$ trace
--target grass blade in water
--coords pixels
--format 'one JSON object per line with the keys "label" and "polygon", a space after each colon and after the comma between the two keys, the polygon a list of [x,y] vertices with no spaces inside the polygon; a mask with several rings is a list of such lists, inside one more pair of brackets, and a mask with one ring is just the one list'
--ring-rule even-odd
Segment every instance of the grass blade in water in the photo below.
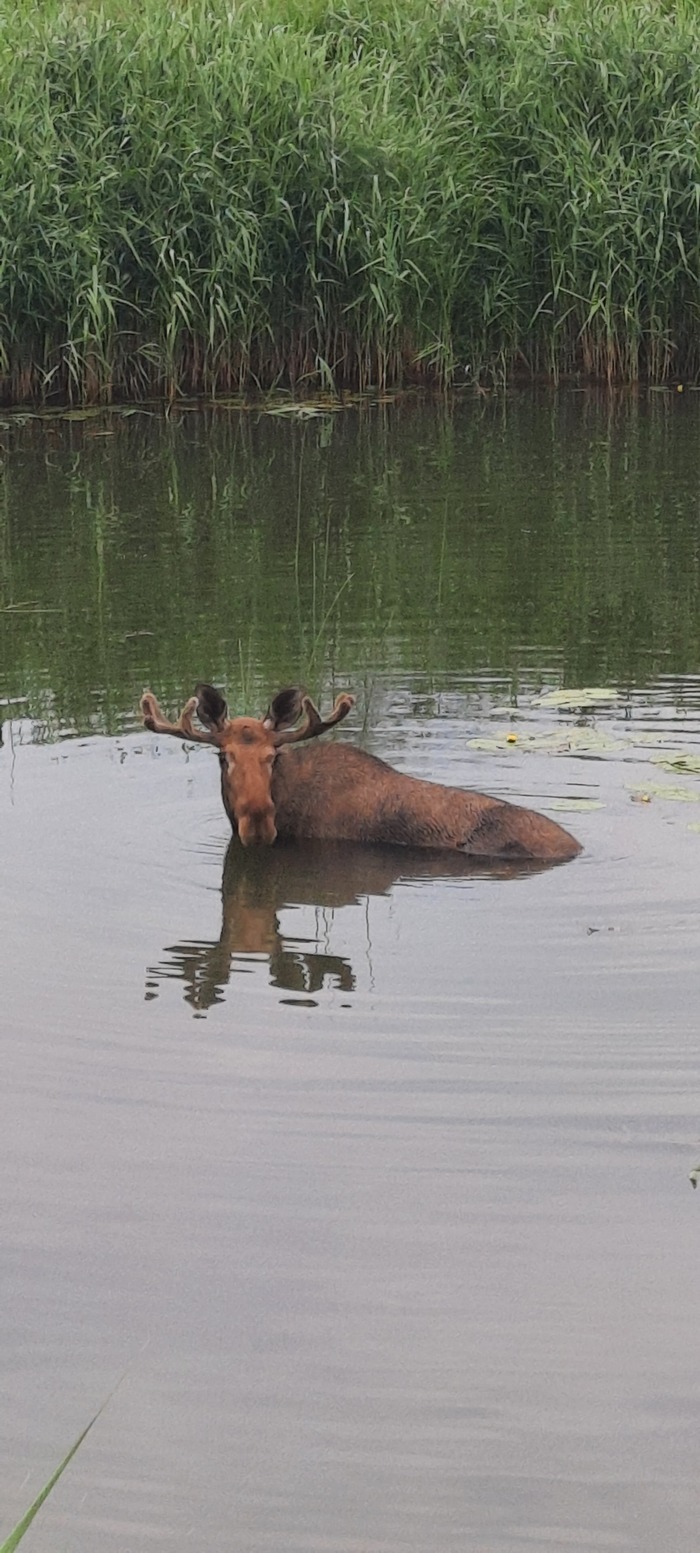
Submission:
{"label": "grass blade in water", "polygon": [[102,1406],[79,1436],[49,1480],[42,1489],[21,1520],[0,1547],[0,1553],[13,1553],[28,1530],[41,1507],[73,1458],[102,1411]]}

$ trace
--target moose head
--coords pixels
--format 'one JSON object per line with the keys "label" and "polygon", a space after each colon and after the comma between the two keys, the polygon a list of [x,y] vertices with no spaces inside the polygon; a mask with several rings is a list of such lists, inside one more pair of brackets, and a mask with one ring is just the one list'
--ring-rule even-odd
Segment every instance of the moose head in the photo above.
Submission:
{"label": "moose head", "polygon": [[[256,844],[272,845],[277,835],[272,787],[273,767],[283,746],[317,737],[343,720],[354,706],[355,698],[346,692],[338,695],[331,713],[324,719],[310,698],[298,688],[285,688],[275,697],[263,718],[229,717],[228,707],[220,691],[210,684],[200,682],[175,723],[167,721],[151,691],[144,692],[140,703],[145,725],[150,731],[176,736],[184,741],[210,744],[217,747],[220,765],[223,803],[232,825],[245,847]],[[192,722],[195,714],[201,727]]]}

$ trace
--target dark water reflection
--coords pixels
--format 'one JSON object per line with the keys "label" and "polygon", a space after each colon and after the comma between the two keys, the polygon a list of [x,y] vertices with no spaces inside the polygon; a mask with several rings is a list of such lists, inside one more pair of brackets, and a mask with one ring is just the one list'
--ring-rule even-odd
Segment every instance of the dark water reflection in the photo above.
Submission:
{"label": "dark water reflection", "polygon": [[347,409],[306,421],[229,410],[138,414],[6,423],[3,498],[0,508],[0,702],[22,700],[43,736],[131,728],[142,685],[152,683],[166,700],[180,698],[201,676],[227,684],[232,705],[248,706],[296,673],[317,688],[335,676],[361,685],[379,671],[423,673],[434,687],[490,666],[512,698],[529,672],[557,683],[645,683],[663,673],[683,675],[696,667],[700,653],[698,395],[574,395],[423,406],[418,402]]}
{"label": "dark water reflection", "polygon": [[[127,1376],[30,1532],[35,1553],[241,1548],[247,1553],[531,1553],[575,1547],[588,1553],[697,1553],[699,1198],[687,1178],[700,1159],[700,565],[699,396],[659,394],[352,407],[303,421],[227,409],[10,422],[0,428],[0,962],[0,1543],[126,1366]],[[244,853],[230,840],[213,752],[144,734],[135,709],[145,683],[173,710],[202,676],[222,682],[237,710],[261,711],[279,686],[299,679],[324,697],[344,685],[358,692],[357,709],[341,732],[410,773],[496,793],[553,814],[582,839],[584,854],[566,867],[518,876],[449,857],[349,847]],[[546,693],[576,686],[610,691],[553,705]]]}
{"label": "dark water reflection", "polygon": [[233,974],[251,972],[251,957],[267,960],[271,986],[298,995],[312,1007],[314,996],[327,985],[347,994],[355,990],[356,979],[351,962],[343,956],[321,951],[315,938],[311,947],[280,929],[280,914],[284,909],[310,906],[326,915],[325,927],[330,932],[334,914],[346,906],[361,906],[370,896],[389,896],[397,883],[415,885],[482,878],[513,879],[532,877],[553,864],[503,861],[491,862],[417,849],[349,844],[308,844],[303,847],[279,845],[270,850],[245,851],[234,837],[226,852],[222,881],[222,924],[217,942],[182,942],[165,948],[165,958],[148,972],[146,997],[155,998],[160,980],[182,979],[185,1001],[200,1014],[222,1001]]}

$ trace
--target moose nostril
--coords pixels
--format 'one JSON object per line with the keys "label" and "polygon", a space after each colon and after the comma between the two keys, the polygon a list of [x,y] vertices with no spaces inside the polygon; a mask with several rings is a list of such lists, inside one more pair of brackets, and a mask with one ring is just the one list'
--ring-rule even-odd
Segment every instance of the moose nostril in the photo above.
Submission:
{"label": "moose nostril", "polygon": [[239,838],[244,846],[255,845],[272,845],[277,836],[274,809],[271,805],[270,808],[260,811],[239,813],[237,817],[237,823]]}

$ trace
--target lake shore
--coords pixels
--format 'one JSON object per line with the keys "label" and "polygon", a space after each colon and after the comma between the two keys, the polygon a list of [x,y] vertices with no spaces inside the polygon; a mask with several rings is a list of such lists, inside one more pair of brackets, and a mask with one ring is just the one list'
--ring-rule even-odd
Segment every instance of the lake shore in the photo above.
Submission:
{"label": "lake shore", "polygon": [[134,402],[146,396],[223,395],[277,387],[301,391],[495,383],[524,376],[655,383],[693,380],[697,369],[700,18],[695,7],[571,0],[554,8],[481,0],[403,4],[241,3],[234,11],[222,0],[185,0],[175,9],[158,0],[11,6],[0,0],[0,75],[8,129],[0,157],[3,263],[0,272],[0,399],[6,404]]}

